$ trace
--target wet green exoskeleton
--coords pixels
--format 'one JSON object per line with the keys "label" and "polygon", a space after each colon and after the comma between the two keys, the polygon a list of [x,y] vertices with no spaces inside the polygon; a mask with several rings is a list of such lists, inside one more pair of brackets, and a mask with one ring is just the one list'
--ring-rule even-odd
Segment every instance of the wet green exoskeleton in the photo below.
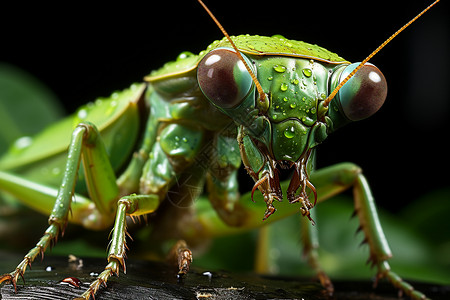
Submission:
{"label": "wet green exoskeleton", "polygon": [[[17,280],[40,253],[44,252],[64,231],[67,222],[80,224],[89,229],[104,229],[113,226],[112,241],[108,251],[108,264],[82,297],[88,300],[111,275],[118,274],[121,266],[125,269],[126,233],[126,216],[140,216],[157,212],[152,229],[157,235],[179,240],[173,251],[178,258],[180,273],[187,273],[193,255],[187,245],[196,241],[230,232],[255,228],[299,212],[304,216],[302,220],[303,240],[307,257],[323,285],[330,293],[334,290],[331,282],[318,263],[313,233],[307,229],[315,223],[309,212],[315,205],[349,188],[354,188],[355,210],[370,249],[369,260],[377,269],[377,279],[386,278],[395,286],[413,298],[426,298],[394,273],[387,262],[391,253],[380,224],[368,183],[357,165],[344,163],[318,170],[313,170],[314,150],[332,132],[348,123],[369,117],[381,107],[387,95],[387,83],[382,73],[374,65],[366,64],[342,87],[331,102],[326,101],[331,92],[358,66],[319,46],[275,36],[271,37],[243,35],[231,37],[243,58],[239,57],[228,39],[216,41],[198,55],[186,52],[145,78],[145,83],[133,85],[128,89],[81,108],[72,116],[48,128],[25,146],[12,149],[0,159],[0,190],[15,197],[28,206],[49,216],[49,226],[44,235],[13,272],[0,276],[0,282],[10,282],[16,287]],[[241,162],[255,182],[251,195],[257,203],[240,201],[237,177]],[[288,182],[279,182],[279,172],[286,169],[291,170],[293,175]],[[205,206],[203,201],[194,201],[205,189],[211,206]],[[60,140],[49,147],[47,140],[48,135],[61,136]],[[261,209],[260,203],[264,203],[265,213]]]}

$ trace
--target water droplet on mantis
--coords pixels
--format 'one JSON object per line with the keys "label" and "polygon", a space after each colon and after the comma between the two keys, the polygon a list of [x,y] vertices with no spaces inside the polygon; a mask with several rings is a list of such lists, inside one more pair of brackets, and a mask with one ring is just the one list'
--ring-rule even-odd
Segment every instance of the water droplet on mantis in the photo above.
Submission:
{"label": "water droplet on mantis", "polygon": [[306,68],[302,70],[302,72],[305,76],[309,78],[309,76],[310,78],[312,74],[312,70],[308,68]]}
{"label": "water droplet on mantis", "polygon": [[280,73],[284,73],[286,71],[286,67],[282,65],[276,65],[273,67],[276,72]]}
{"label": "water droplet on mantis", "polygon": [[285,83],[282,83],[280,88],[282,92],[283,91],[287,91],[288,87],[289,86]]}
{"label": "water droplet on mantis", "polygon": [[182,60],[187,58],[195,54],[192,54],[194,53],[187,51],[183,51],[185,52],[180,53],[177,58],[177,60]]}
{"label": "water droplet on mantis", "polygon": [[88,114],[86,109],[80,109],[77,114],[77,117],[82,120],[83,118],[84,120],[87,116],[87,114]]}
{"label": "water droplet on mantis", "polygon": [[286,128],[284,132],[284,135],[285,137],[290,139],[294,137],[295,136],[294,132],[295,134],[295,129],[292,125],[290,128]]}

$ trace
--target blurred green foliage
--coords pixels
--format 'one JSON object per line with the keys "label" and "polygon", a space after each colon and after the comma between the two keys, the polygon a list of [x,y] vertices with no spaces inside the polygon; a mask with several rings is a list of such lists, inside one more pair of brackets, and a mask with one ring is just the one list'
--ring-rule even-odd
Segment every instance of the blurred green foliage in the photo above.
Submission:
{"label": "blurred green foliage", "polygon": [[7,147],[15,140],[20,137],[32,135],[38,132],[47,125],[59,119],[63,116],[63,109],[55,94],[47,87],[37,79],[30,74],[19,68],[8,64],[0,62],[0,154],[6,151]]}

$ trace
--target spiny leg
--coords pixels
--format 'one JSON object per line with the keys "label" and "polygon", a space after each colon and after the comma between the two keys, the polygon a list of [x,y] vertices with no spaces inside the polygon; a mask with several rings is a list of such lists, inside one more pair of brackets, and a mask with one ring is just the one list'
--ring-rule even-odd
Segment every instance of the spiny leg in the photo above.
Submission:
{"label": "spiny leg", "polygon": [[[99,229],[109,225],[112,220],[111,213],[108,209],[107,203],[116,197],[118,189],[115,183],[115,178],[105,150],[95,126],[89,123],[81,123],[74,129],[69,147],[66,165],[62,181],[52,208],[49,219],[49,226],[40,240],[25,256],[13,272],[0,276],[0,282],[11,282],[16,290],[19,275],[22,279],[26,270],[39,254],[43,255],[47,248],[55,244],[59,235],[63,235],[68,221],[69,212],[73,213],[78,222],[89,228]],[[0,177],[0,181],[5,189],[26,203],[32,201],[35,192],[37,199],[41,201],[42,211],[47,213],[50,208],[51,197],[56,190],[35,184],[15,176],[3,172]],[[72,203],[79,168],[82,159],[91,168],[85,169],[86,179],[88,187],[96,187],[101,186],[109,191],[99,196],[94,193],[89,193],[96,206],[87,198],[77,197],[80,201]],[[30,183],[33,187],[24,187],[20,190],[13,179],[18,179],[25,184]]]}
{"label": "spiny leg", "polygon": [[323,201],[331,196],[339,193],[349,187],[353,187],[355,212],[359,219],[360,223],[358,230],[362,230],[365,236],[364,240],[369,246],[370,252],[368,262],[377,267],[377,277],[375,282],[375,286],[379,279],[386,278],[397,288],[413,299],[426,299],[425,295],[415,290],[411,285],[404,281],[395,273],[391,270],[387,260],[391,258],[392,254],[381,226],[376,209],[374,200],[369,185],[360,168],[354,164],[348,163],[343,163],[319,170],[311,175],[311,180],[318,189],[319,198],[319,202]]}
{"label": "spiny leg", "polygon": [[78,145],[82,143],[84,132],[83,128],[77,127],[74,132],[68,156],[73,157],[79,162],[77,163],[72,163],[68,160],[64,174],[63,181],[61,185],[51,214],[49,218],[49,223],[50,225],[36,246],[30,250],[14,271],[9,274],[5,274],[0,277],[0,282],[11,282],[16,290],[16,284],[19,276],[23,277],[27,267],[33,262],[39,253],[43,255],[48,246],[55,243],[60,233],[63,234],[66,226],[72,198],[81,156],[80,148],[72,145]]}
{"label": "spiny leg", "polygon": [[[311,267],[315,273],[321,284],[326,290],[329,295],[332,295],[334,292],[334,287],[330,279],[326,273],[321,266],[319,260],[319,256],[317,250],[319,246],[317,231],[313,228],[311,223],[307,217],[303,216],[301,219],[301,238],[303,245],[303,254],[306,260]],[[314,215],[314,210],[310,213]]]}
{"label": "spiny leg", "polygon": [[55,222],[50,225],[45,232],[43,237],[39,241],[34,248],[33,248],[26,254],[24,258],[19,264],[13,272],[0,276],[0,283],[4,282],[13,284],[15,291],[17,291],[17,283],[19,276],[20,276],[24,282],[24,274],[28,265],[30,268],[32,263],[39,254],[43,257],[44,253],[49,245],[53,245],[56,241],[59,234],[64,229],[60,226],[66,226]]}
{"label": "spiny leg", "polygon": [[368,243],[370,248],[370,255],[368,261],[372,266],[376,266],[378,270],[376,280],[374,286],[376,286],[379,279],[384,278],[388,279],[391,283],[394,286],[413,299],[427,299],[425,295],[415,289],[408,283],[402,280],[402,278],[392,271],[388,262],[387,261],[392,255],[381,227],[376,210],[373,198],[367,181],[362,174],[358,174],[354,184],[355,213],[357,214],[360,220],[360,229],[365,233],[365,239],[364,241]]}
{"label": "spiny leg", "polygon": [[102,273],[91,283],[89,287],[82,295],[80,299],[88,299],[96,294],[102,284],[105,286],[107,281],[113,274],[119,276],[120,266],[126,274],[125,260],[127,247],[126,242],[127,229],[126,222],[126,215],[137,216],[150,213],[156,210],[159,205],[159,198],[155,195],[132,195],[130,196],[123,197],[118,201],[118,205],[116,215],[111,241],[108,252],[108,263]]}
{"label": "spiny leg", "polygon": [[[397,288],[413,299],[426,299],[425,295],[415,290],[411,285],[404,281],[395,273],[391,270],[387,260],[391,258],[392,254],[381,226],[376,209],[374,200],[367,182],[359,167],[350,163],[343,163],[319,170],[312,174],[311,180],[317,188],[317,192],[319,196],[318,202],[321,202],[337,194],[350,187],[353,187],[355,207],[355,215],[357,215],[360,221],[360,226],[358,230],[363,230],[365,238],[364,240],[369,246],[370,252],[368,262],[377,267],[377,276],[374,286],[382,278],[386,278]],[[311,257],[318,265],[318,260]],[[320,279],[320,269],[318,269],[318,274]],[[322,283],[326,288],[326,284]],[[308,226],[310,224],[303,224]]]}

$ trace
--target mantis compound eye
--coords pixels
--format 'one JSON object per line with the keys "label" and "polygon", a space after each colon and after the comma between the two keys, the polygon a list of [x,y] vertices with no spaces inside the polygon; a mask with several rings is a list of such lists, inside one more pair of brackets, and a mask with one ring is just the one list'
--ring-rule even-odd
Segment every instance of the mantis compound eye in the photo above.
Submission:
{"label": "mantis compound eye", "polygon": [[225,48],[219,48],[208,53],[199,63],[197,71],[197,77],[200,88],[204,95],[216,106],[220,108],[232,108],[240,104],[247,96],[253,85],[252,79],[245,66],[236,54],[233,49]]}
{"label": "mantis compound eye", "polygon": [[[345,83],[339,91],[338,96],[343,112],[348,119],[355,121],[361,120],[371,116],[380,109],[386,99],[387,91],[387,85],[385,77],[378,68],[371,64],[365,64],[362,68],[357,71],[354,76]],[[341,81],[357,67],[360,63],[353,63],[345,68],[342,73],[339,81]]]}

